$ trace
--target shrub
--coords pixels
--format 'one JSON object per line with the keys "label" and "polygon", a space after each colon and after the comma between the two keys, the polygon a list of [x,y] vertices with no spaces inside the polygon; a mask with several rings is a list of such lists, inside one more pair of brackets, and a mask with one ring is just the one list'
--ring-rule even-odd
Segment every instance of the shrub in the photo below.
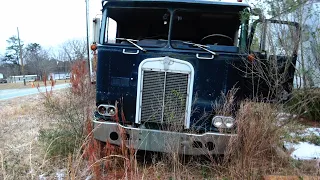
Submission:
{"label": "shrub", "polygon": [[318,89],[306,89],[302,90],[298,90],[294,92],[292,98],[285,104],[289,112],[295,113],[310,120],[316,121],[320,121],[320,90]]}
{"label": "shrub", "polygon": [[61,91],[57,94],[53,94],[52,91],[46,93],[44,105],[46,113],[52,120],[52,125],[47,129],[40,130],[39,140],[44,144],[45,148],[50,156],[62,156],[66,157],[70,153],[72,154],[75,150],[79,149],[86,135],[85,126],[88,114],[91,112],[94,105],[94,87],[88,82],[86,74],[87,74],[85,61],[78,61],[73,65],[71,83],[71,89],[66,90],[64,96]]}
{"label": "shrub", "polygon": [[224,176],[232,177],[238,179],[259,179],[264,175],[276,172],[287,166],[289,158],[286,154],[279,152],[279,146],[281,143],[280,139],[282,131],[280,126],[277,126],[276,119],[276,110],[269,104],[265,103],[243,102],[240,107],[239,111],[236,118],[237,126],[237,136],[232,137],[227,148],[223,163],[218,166],[222,166],[224,170]]}

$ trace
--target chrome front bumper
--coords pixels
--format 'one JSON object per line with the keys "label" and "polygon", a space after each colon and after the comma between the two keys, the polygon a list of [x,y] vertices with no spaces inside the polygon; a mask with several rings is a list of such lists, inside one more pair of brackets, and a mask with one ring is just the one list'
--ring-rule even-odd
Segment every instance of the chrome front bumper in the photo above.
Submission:
{"label": "chrome front bumper", "polygon": [[107,141],[112,144],[116,145],[120,145],[124,143],[128,148],[132,148],[138,150],[143,150],[159,152],[167,152],[165,153],[176,152],[181,154],[192,155],[224,154],[226,147],[228,144],[229,140],[234,134],[209,133],[199,134],[182,133],[176,132],[135,128],[123,126],[117,123],[111,122],[105,122],[93,120],[94,130],[93,134],[94,134],[95,139],[105,142]]}

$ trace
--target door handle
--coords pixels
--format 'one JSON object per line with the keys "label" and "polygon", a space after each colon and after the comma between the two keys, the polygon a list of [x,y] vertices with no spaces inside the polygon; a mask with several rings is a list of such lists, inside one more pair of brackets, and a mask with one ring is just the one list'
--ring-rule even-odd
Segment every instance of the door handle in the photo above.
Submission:
{"label": "door handle", "polygon": [[214,59],[214,55],[211,55],[211,57],[203,57],[199,55],[201,54],[197,53],[196,56],[198,59],[203,59],[207,60]]}
{"label": "door handle", "polygon": [[139,54],[139,50],[136,50],[136,52],[130,52],[125,49],[123,49],[123,54],[134,55]]}

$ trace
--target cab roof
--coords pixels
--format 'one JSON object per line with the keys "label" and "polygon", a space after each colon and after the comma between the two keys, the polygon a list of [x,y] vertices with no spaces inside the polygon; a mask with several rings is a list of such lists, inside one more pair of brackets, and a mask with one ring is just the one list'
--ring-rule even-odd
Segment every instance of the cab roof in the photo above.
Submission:
{"label": "cab roof", "polygon": [[107,3],[108,4],[114,4],[121,5],[119,4],[125,5],[125,3],[134,3],[158,4],[187,4],[206,5],[212,5],[231,6],[237,6],[245,8],[245,7],[249,7],[249,4],[248,4],[244,2],[238,2],[235,0],[234,1],[236,2],[223,2],[215,0],[102,0],[102,3],[103,5]]}

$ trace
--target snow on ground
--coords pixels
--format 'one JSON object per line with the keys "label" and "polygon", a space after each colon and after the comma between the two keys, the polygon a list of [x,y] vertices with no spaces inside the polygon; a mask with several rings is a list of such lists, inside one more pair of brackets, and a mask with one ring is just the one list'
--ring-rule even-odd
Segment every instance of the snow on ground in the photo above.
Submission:
{"label": "snow on ground", "polygon": [[282,112],[279,113],[278,112],[276,118],[280,121],[284,121],[289,119],[292,118],[296,118],[297,116],[298,115],[286,113]]}
{"label": "snow on ground", "polygon": [[[320,159],[320,146],[318,146],[309,142],[297,142],[299,143],[284,142],[284,146],[286,150],[290,152],[292,151],[291,156],[293,158],[299,160],[305,160]],[[320,128],[306,128],[304,131],[300,132],[295,132],[290,133],[290,136],[294,138],[295,137],[299,136],[300,137],[304,137],[312,135],[320,136]],[[281,125],[286,121],[297,117],[297,115],[287,113],[283,112],[280,112],[276,114],[276,118],[278,119],[278,124]]]}
{"label": "snow on ground", "polygon": [[320,136],[320,128],[307,128],[304,134],[303,135],[303,136],[307,136],[313,134],[318,135],[316,136]]}
{"label": "snow on ground", "polygon": [[313,144],[306,142],[300,142],[297,144],[285,142],[284,147],[288,150],[294,149],[295,150],[291,153],[291,157],[298,160],[306,160],[319,159],[320,157],[320,146],[317,146]]}
{"label": "snow on ground", "polygon": [[[305,160],[320,159],[320,146],[318,146],[309,142],[300,142],[296,144],[295,143],[285,142],[284,145],[285,148],[289,151],[293,150],[292,154],[291,152],[291,157],[295,159],[301,160]],[[304,132],[300,134],[291,133],[292,138],[293,137],[298,136],[303,137],[313,135],[320,136],[320,128],[306,128]]]}

